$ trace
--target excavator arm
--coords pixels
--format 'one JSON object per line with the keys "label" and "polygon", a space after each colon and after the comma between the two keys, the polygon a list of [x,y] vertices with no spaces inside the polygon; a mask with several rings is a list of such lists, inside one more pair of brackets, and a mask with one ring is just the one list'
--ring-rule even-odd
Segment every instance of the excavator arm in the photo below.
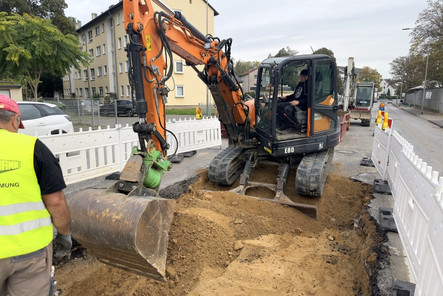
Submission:
{"label": "excavator arm", "polygon": [[[169,90],[166,84],[172,73],[173,61],[173,53],[177,54],[190,66],[195,70],[198,76],[210,89],[218,110],[220,121],[224,124],[232,143],[237,144],[243,139],[242,135],[249,122],[248,113],[243,104],[241,90],[233,75],[232,64],[230,53],[231,39],[221,41],[217,38],[206,36],[200,32],[178,11],[174,12],[159,0],[148,1],[140,0],[123,0],[124,17],[126,29],[130,41],[127,47],[127,52],[131,67],[130,72],[130,82],[135,94],[135,106],[140,120],[134,127],[134,131],[138,133],[142,152],[145,146],[144,142],[153,139],[156,150],[161,150],[164,156],[168,147],[166,142],[165,107]],[[155,10],[152,2],[158,5],[161,10]],[[203,69],[199,70],[199,65],[203,65]]]}

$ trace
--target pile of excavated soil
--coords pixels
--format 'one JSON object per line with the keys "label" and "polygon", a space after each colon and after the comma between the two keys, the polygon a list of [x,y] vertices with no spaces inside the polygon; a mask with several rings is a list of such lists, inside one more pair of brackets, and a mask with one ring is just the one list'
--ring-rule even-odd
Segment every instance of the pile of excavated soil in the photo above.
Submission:
{"label": "pile of excavated soil", "polygon": [[[56,278],[64,296],[76,295],[341,295],[371,295],[371,285],[377,262],[377,251],[381,238],[365,209],[371,198],[372,186],[361,184],[339,176],[329,174],[322,198],[307,201],[318,205],[318,219],[314,219],[291,207],[251,198],[226,191],[207,191],[218,189],[207,180],[207,172],[203,172],[200,177],[177,201],[176,211],[170,231],[167,265],[167,282],[159,282],[103,264],[86,251],[83,257],[70,260],[56,267]],[[303,197],[296,197],[302,202]]]}

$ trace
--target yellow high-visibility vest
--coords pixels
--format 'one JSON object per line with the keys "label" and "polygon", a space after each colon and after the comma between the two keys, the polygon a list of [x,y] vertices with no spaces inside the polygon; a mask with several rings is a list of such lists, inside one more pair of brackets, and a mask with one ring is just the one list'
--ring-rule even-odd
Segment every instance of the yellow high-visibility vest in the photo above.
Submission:
{"label": "yellow high-visibility vest", "polygon": [[52,241],[53,235],[53,228],[50,215],[46,209],[41,197],[41,193],[37,178],[34,169],[34,150],[36,139],[37,138],[17,133],[13,133],[0,128],[0,259],[27,254],[45,247]]}

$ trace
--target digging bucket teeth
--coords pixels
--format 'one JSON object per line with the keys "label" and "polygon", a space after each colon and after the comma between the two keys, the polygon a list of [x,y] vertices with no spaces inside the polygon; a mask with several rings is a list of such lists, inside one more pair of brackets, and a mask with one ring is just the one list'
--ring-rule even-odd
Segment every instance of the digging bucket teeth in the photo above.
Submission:
{"label": "digging bucket teeth", "polygon": [[174,212],[175,200],[164,199],[159,197],[133,196],[128,196],[124,194],[96,189],[87,189],[71,197],[68,201],[71,214],[73,237],[98,258],[102,262],[161,281],[165,281],[165,276],[168,236]]}

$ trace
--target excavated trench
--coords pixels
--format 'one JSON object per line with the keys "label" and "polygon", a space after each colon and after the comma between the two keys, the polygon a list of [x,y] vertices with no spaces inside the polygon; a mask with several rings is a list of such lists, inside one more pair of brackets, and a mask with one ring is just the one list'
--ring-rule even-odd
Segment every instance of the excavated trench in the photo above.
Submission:
{"label": "excavated trench", "polygon": [[[297,195],[293,192],[295,178],[290,176],[286,194],[293,195],[298,202],[318,204],[318,219],[313,219],[291,207],[238,195],[230,192],[228,187],[215,186],[208,180],[207,171],[202,171],[200,175],[188,180],[180,182],[161,191],[162,197],[178,198],[176,210],[170,232],[167,265],[167,282],[158,282],[102,264],[80,246],[75,247],[72,258],[56,267],[56,278],[64,295],[360,295],[377,295],[376,275],[379,259],[385,255],[382,246],[384,236],[366,210],[372,196],[372,186],[350,180],[334,174],[329,174],[322,198],[308,199]],[[255,181],[268,180],[273,173],[262,167],[254,175]],[[270,195],[257,190],[254,195]]]}

